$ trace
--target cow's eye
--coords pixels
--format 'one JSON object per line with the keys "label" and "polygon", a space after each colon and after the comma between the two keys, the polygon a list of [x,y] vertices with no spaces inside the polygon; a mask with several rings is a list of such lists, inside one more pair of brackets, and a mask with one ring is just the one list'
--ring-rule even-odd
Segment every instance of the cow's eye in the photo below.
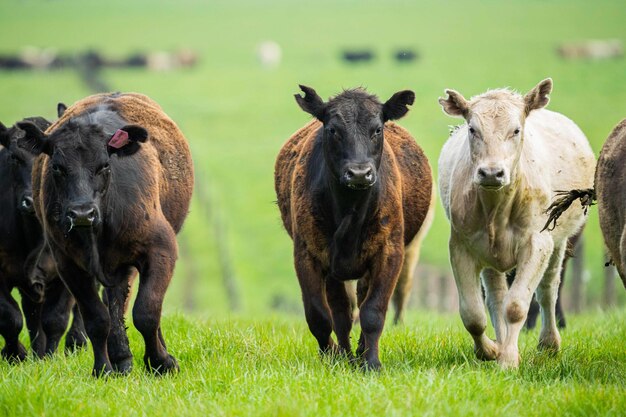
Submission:
{"label": "cow's eye", "polygon": [[381,134],[382,132],[382,127],[378,127],[375,132],[377,135]]}
{"label": "cow's eye", "polygon": [[515,128],[514,135],[516,135],[520,133],[520,129],[518,127],[516,130]]}
{"label": "cow's eye", "polygon": [[330,129],[329,127],[329,130],[330,134],[334,135],[336,132],[336,130],[335,129],[331,127]]}
{"label": "cow's eye", "polygon": [[56,175],[61,175],[63,174],[65,170],[64,169],[61,165],[57,164],[53,164],[52,167],[53,173]]}
{"label": "cow's eye", "polygon": [[470,126],[469,129],[470,134],[474,135],[476,132],[474,128]]}

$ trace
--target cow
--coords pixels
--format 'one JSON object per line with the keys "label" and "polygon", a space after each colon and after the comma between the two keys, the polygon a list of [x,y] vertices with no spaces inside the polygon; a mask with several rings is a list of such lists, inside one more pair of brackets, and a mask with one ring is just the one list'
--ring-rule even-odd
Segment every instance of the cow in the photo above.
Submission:
{"label": "cow", "polygon": [[[18,339],[23,323],[22,315],[10,291],[17,286],[21,295],[21,303],[31,341],[31,349],[38,358],[54,352],[67,326],[72,300],[67,290],[58,279],[54,268],[49,269],[47,279],[51,284],[49,289],[32,287],[26,270],[29,259],[37,253],[39,245],[43,244],[43,237],[41,227],[35,215],[32,197],[31,174],[34,156],[25,147],[24,132],[16,126],[7,129],[0,122],[0,143],[3,147],[0,151],[0,239],[0,332],[5,339],[5,346],[2,352],[2,356],[12,361],[22,361],[26,356],[26,351]],[[80,316],[76,314],[66,341],[68,348],[72,349],[85,343]],[[36,124],[41,129],[47,128],[51,123],[42,117],[30,117],[22,121]]]}
{"label": "cow", "polygon": [[[178,362],[167,351],[160,324],[163,298],[170,282],[177,257],[176,233],[180,230],[187,215],[193,187],[193,166],[187,141],[177,126],[154,101],[144,95],[135,93],[96,94],[80,100],[65,110],[64,114],[44,132],[32,123],[19,123],[32,152],[38,154],[33,167],[33,197],[36,213],[43,226],[44,235],[60,276],[75,298],[78,304],[94,354],[93,376],[103,376],[113,372],[128,373],[133,365],[125,329],[123,309],[128,297],[130,279],[138,272],[140,276],[137,297],[133,307],[133,322],[144,338],[146,348],[144,362],[148,370],[160,374],[178,370]],[[98,295],[97,282],[109,290],[108,309]]]}
{"label": "cow", "polygon": [[[300,284],[307,323],[322,353],[345,355],[352,363],[359,363],[369,370],[380,370],[379,343],[389,302],[400,274],[412,273],[415,265],[402,265],[417,261],[413,251],[420,249],[414,242],[431,207],[433,183],[431,170],[425,155],[407,131],[390,121],[398,119],[406,114],[414,100],[414,92],[406,90],[398,92],[384,103],[361,88],[345,90],[325,103],[312,88],[300,85],[305,96],[295,95],[298,106],[316,118],[291,136],[280,150],[275,166],[275,188],[283,225],[293,241],[295,270]],[[357,298],[361,331],[355,358],[350,345],[350,332],[353,323],[346,281],[357,280]],[[337,344],[331,336],[333,330],[337,338]]]}
{"label": "cow", "polygon": [[[585,136],[575,123],[561,114],[544,109],[548,103],[553,84],[551,79],[545,79],[523,96],[508,89],[491,90],[467,101],[458,91],[446,90],[447,97],[438,99],[444,111],[451,116],[464,118],[466,123],[452,134],[442,149],[439,160],[439,188],[442,202],[451,226],[451,234],[449,243],[450,259],[459,295],[460,314],[464,325],[474,340],[474,351],[480,360],[497,360],[502,369],[519,367],[518,339],[535,289],[542,312],[542,324],[538,348],[553,351],[560,349],[561,339],[556,325],[555,308],[560,272],[568,238],[580,230],[586,220],[582,211],[570,211],[562,218],[561,227],[552,231],[540,232],[547,217],[545,211],[557,190],[590,186],[595,165],[594,155]],[[480,277],[486,290],[486,301],[496,335],[496,342],[486,336],[487,321],[481,292]],[[516,276],[511,288],[507,288],[505,273],[517,267]]]}

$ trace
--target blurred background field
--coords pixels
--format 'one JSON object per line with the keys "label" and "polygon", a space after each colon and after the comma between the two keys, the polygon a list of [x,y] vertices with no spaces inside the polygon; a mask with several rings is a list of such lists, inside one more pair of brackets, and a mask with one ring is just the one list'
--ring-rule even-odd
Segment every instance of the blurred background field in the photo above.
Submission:
{"label": "blurred background field", "polygon": [[[321,1],[272,0],[80,1],[76,0],[26,1],[5,0],[0,3],[0,55],[19,54],[24,47],[51,48],[68,56],[92,50],[117,60],[139,52],[190,50],[198,56],[197,66],[154,72],[143,68],[105,68],[98,74],[113,90],[142,92],[155,99],[177,123],[189,139],[195,160],[197,189],[188,220],[180,237],[181,256],[164,308],[169,312],[177,311],[212,317],[234,313],[247,316],[301,311],[300,293],[293,268],[291,242],[281,224],[273,187],[273,162],[283,142],[309,119],[292,98],[300,83],[314,87],[323,98],[347,88],[361,85],[385,100],[398,90],[410,88],[416,92],[416,102],[401,124],[410,130],[436,168],[439,151],[448,136],[448,126],[461,123],[443,114],[436,100],[450,87],[469,97],[491,88],[509,86],[524,93],[545,77],[553,77],[554,87],[549,108],[569,116],[585,131],[597,155],[610,130],[626,115],[626,62],[623,58],[599,60],[565,60],[555,52],[560,43],[612,38],[626,43],[626,5],[620,0],[488,1]],[[69,104],[93,92],[74,68],[0,71],[0,120],[6,125],[31,114],[54,118],[58,101]],[[429,265],[416,277],[417,299],[426,300],[425,270],[436,277],[434,285],[451,289],[447,244],[449,226],[439,203],[435,222],[423,247],[421,264]],[[605,258],[595,209],[591,208],[585,235],[582,307],[603,307]],[[269,39],[281,46],[282,59],[275,68],[263,68],[256,56],[257,45]],[[340,56],[347,48],[371,50],[375,57],[368,63],[345,63]],[[399,48],[415,51],[419,56],[413,62],[397,62],[393,55]],[[608,289],[624,305],[626,294],[618,278]],[[571,291],[569,279],[565,291],[567,308]]]}

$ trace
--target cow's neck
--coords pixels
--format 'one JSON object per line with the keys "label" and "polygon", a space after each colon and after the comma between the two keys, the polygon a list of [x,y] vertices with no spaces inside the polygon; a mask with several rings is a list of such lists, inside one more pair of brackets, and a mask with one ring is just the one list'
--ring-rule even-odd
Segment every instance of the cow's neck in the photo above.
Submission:
{"label": "cow's neck", "polygon": [[359,261],[361,257],[364,230],[367,226],[372,216],[376,213],[380,191],[380,177],[378,183],[366,190],[351,190],[341,185],[334,179],[329,185],[329,200],[332,216],[332,229],[333,233],[330,244],[331,272],[337,279],[350,279],[357,278],[363,275],[363,267]]}
{"label": "cow's neck", "polygon": [[496,240],[496,230],[507,227],[511,221],[515,202],[517,198],[520,185],[520,181],[517,177],[508,185],[496,191],[486,190],[482,188],[478,187],[476,191],[477,195],[478,207],[481,217],[483,217],[487,230],[490,247],[494,247]]}

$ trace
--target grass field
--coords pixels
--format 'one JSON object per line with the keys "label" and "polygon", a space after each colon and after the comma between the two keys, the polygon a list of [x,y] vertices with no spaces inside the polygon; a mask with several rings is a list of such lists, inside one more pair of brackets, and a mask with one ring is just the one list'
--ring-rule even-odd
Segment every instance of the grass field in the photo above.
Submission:
{"label": "grass field", "polygon": [[[626,7],[623,0],[437,1],[393,1],[201,0],[152,1],[6,0],[0,2],[0,54],[17,53],[23,46],[51,47],[68,54],[95,48],[112,57],[124,57],[133,52],[191,48],[201,56],[198,67],[163,73],[134,69],[106,70],[102,75],[116,90],[142,92],[154,98],[179,125],[192,145],[199,187],[214,201],[210,211],[196,197],[181,237],[183,251],[166,303],[165,333],[173,354],[180,359],[181,375],[155,379],[139,369],[143,347],[134,328],[129,329],[137,367],[129,377],[97,382],[88,377],[92,356],[91,352],[13,367],[0,362],[0,415],[275,415],[554,415],[624,415],[626,404],[623,394],[626,369],[624,310],[604,315],[595,311],[572,318],[564,339],[564,353],[554,358],[535,353],[536,333],[529,334],[522,340],[525,363],[519,371],[502,373],[492,364],[477,363],[458,316],[413,312],[405,328],[386,328],[382,341],[384,372],[379,376],[362,374],[339,363],[319,360],[302,316],[282,312],[300,312],[299,288],[293,271],[291,242],[281,226],[273,188],[273,163],[282,143],[310,118],[293,101],[299,83],[313,86],[323,98],[352,86],[364,86],[384,100],[400,89],[413,88],[417,97],[411,111],[400,123],[411,131],[434,167],[450,126],[460,121],[445,116],[436,102],[446,88],[454,88],[469,97],[491,88],[509,86],[524,92],[549,75],[555,82],[549,108],[564,113],[580,125],[597,153],[612,127],[626,116],[626,60],[564,61],[554,53],[559,42],[613,38],[626,42]],[[5,125],[30,114],[54,118],[57,101],[69,104],[91,93],[73,70],[0,72],[0,119]],[[594,208],[586,232],[587,303],[596,307],[602,289],[603,247]],[[221,243],[227,249],[241,295],[242,308],[232,316],[222,282],[214,225],[217,217],[227,232]],[[448,223],[439,204],[435,223],[424,245],[422,261],[448,269]],[[281,44],[284,60],[276,70],[263,70],[255,59],[256,44],[269,38]],[[369,47],[377,53],[375,61],[366,65],[346,65],[338,58],[343,47]],[[392,60],[392,52],[404,47],[415,48],[421,56],[416,63],[400,65]],[[622,305],[626,298],[621,282],[614,287]],[[192,314],[183,314],[191,296]],[[279,313],[271,306],[283,299]]]}
{"label": "grass field", "polygon": [[238,318],[213,320],[200,320],[181,315],[168,316],[163,325],[169,349],[179,360],[181,371],[177,376],[155,378],[144,371],[141,358],[143,343],[138,332],[130,330],[131,346],[135,354],[135,368],[129,376],[97,380],[89,376],[92,354],[84,352],[68,356],[59,355],[45,361],[30,360],[16,367],[0,362],[0,415],[5,416],[175,416],[437,416],[500,416],[622,416],[625,411],[626,352],[624,348],[626,313],[580,315],[563,334],[563,352],[555,356],[536,353],[537,332],[524,334],[521,339],[522,366],[516,371],[502,372],[495,363],[480,362],[474,359],[471,340],[455,317],[412,312],[405,327],[389,327],[381,339],[383,370],[379,375],[364,373],[339,360],[318,357],[315,343],[302,320],[280,316],[254,320]]}

